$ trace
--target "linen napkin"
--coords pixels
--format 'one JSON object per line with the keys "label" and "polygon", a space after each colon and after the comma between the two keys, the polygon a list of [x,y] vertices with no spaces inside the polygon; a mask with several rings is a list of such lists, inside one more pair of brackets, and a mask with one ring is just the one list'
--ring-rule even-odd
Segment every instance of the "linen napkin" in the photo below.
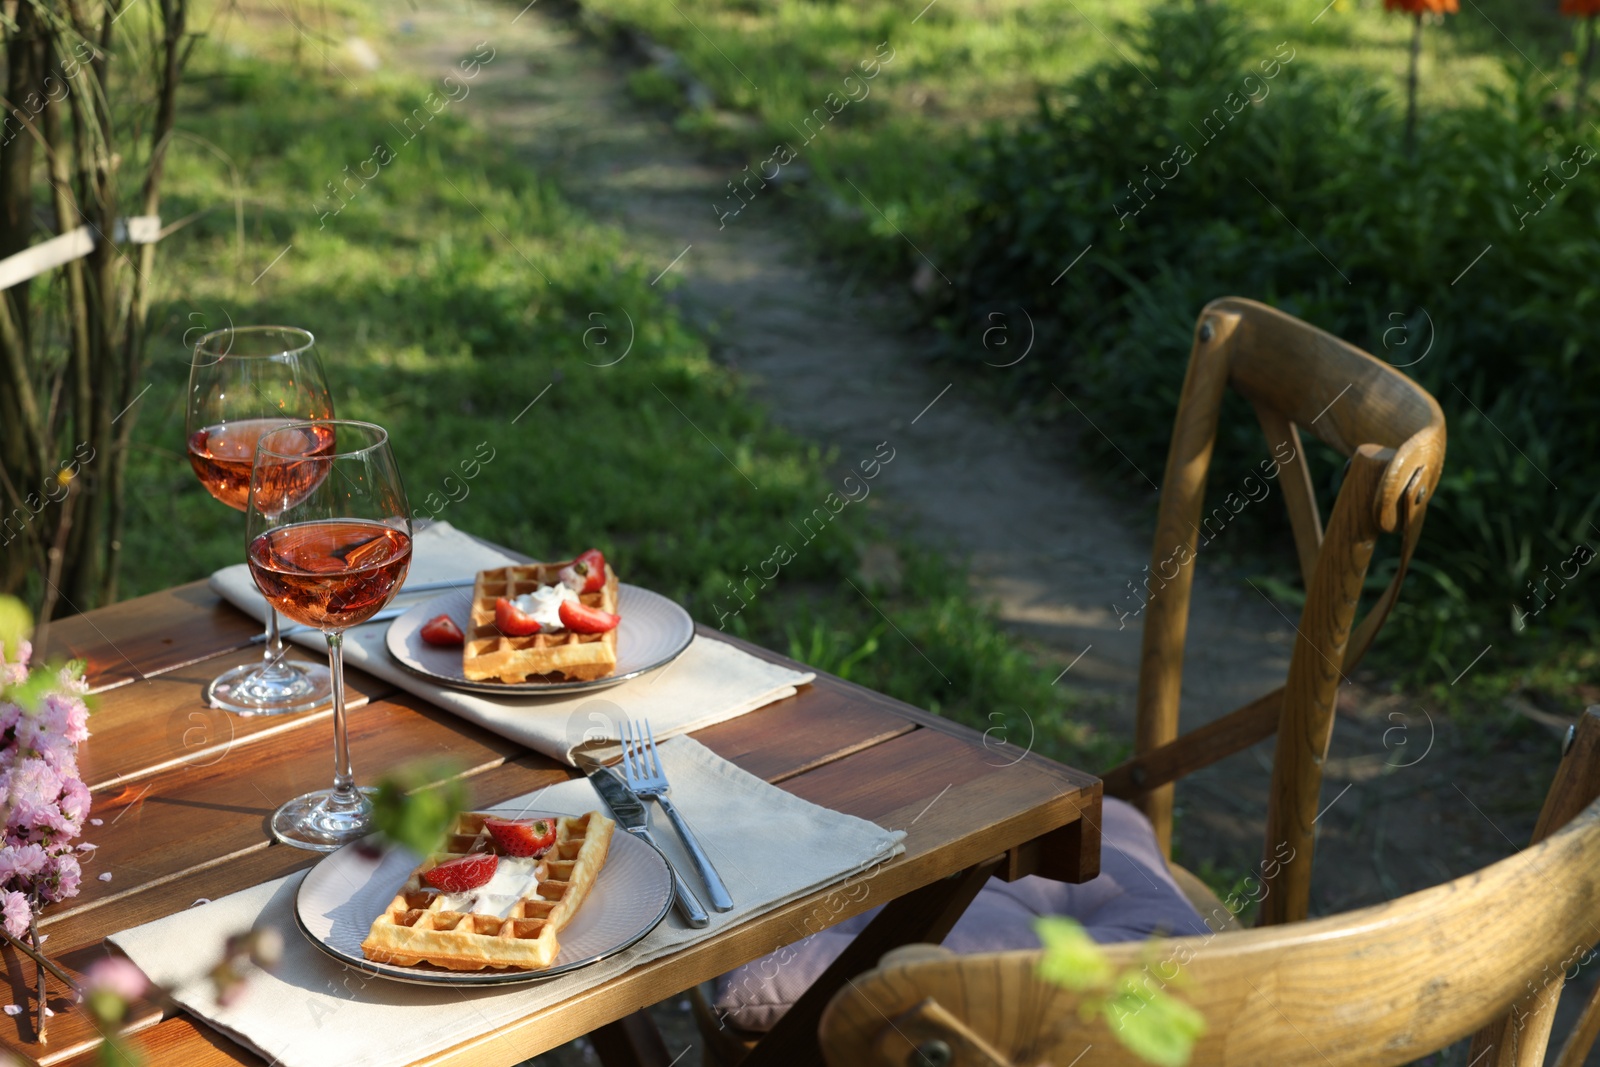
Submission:
{"label": "linen napkin", "polygon": [[[850,879],[818,903],[797,934],[829,926],[845,900],[861,900],[878,865],[903,852],[903,833],[814,805],[744,772],[690,738],[680,737],[659,746],[674,798],[711,856],[736,902],[733,911],[713,914],[709,927],[688,929],[674,911],[649,935],[626,952],[546,982],[496,989],[414,986],[373,977],[330,959],[295,930],[294,899],[303,874],[276,880],[111,936],[110,940],[189,1011],[282,1067],[386,1067],[413,1062],[510,1022],[823,887]],[[275,972],[253,974],[243,994],[229,1006],[218,1005],[206,976],[227,936],[266,924],[282,932],[286,950]],[[573,814],[604,808],[585,777],[534,792],[509,803]],[[698,888],[692,864],[666,820],[657,818],[655,837],[676,866]]]}
{"label": "linen napkin", "polygon": [[[573,751],[590,741],[618,741],[621,725],[628,719],[648,718],[657,740],[720,723],[794,694],[797,686],[811,682],[816,676],[775,665],[720,641],[697,637],[679,658],[662,669],[615,686],[579,694],[504,698],[444,688],[395,664],[384,645],[390,620],[353,628],[346,633],[344,652],[346,661],[469,721],[570,765]],[[408,585],[473,576],[476,571],[518,562],[512,557],[467,535],[447,523],[435,523],[415,535]],[[209,583],[214,591],[255,618],[265,620],[265,603],[243,563],[213,573]],[[288,639],[318,651],[326,648],[322,634],[309,630]]]}

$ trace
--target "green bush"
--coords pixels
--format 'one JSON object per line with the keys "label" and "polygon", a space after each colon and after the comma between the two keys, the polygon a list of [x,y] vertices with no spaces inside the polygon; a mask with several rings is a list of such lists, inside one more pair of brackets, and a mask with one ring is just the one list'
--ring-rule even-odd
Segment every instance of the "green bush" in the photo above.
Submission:
{"label": "green bush", "polygon": [[[1402,107],[1375,88],[1327,79],[1284,44],[1257,38],[1233,8],[1220,4],[1158,7],[1131,35],[1135,64],[1114,56],[1042,96],[1033,120],[988,134],[965,160],[977,199],[967,240],[934,256],[960,262],[959,301],[942,319],[952,350],[974,351],[992,312],[1026,308],[1038,330],[1032,357],[1008,371],[1010,388],[1068,420],[1081,418],[1054,384],[1111,439],[1084,432],[1081,444],[1113,467],[1128,459],[1149,473],[1162,469],[1195,315],[1208,300],[1231,293],[1260,299],[1356,343],[1412,375],[1433,392],[1446,413],[1450,439],[1446,468],[1388,648],[1402,650],[1413,680],[1451,678],[1490,641],[1527,659],[1548,643],[1593,632],[1597,618],[1591,567],[1563,584],[1576,545],[1599,543],[1600,430],[1591,398],[1600,392],[1600,327],[1590,309],[1600,285],[1600,198],[1590,177],[1600,162],[1592,127],[1575,123],[1542,79],[1514,77],[1516,87],[1425,118],[1414,155],[1401,150]],[[1259,458],[1263,445],[1255,421],[1243,407],[1226,412],[1212,484],[1221,486]],[[1283,525],[1264,508],[1246,515],[1226,547],[1240,556]],[[1090,244],[1093,249],[1063,278],[1062,267]],[[1324,463],[1328,491],[1340,467]],[[1550,580],[1535,598],[1529,580]]]}

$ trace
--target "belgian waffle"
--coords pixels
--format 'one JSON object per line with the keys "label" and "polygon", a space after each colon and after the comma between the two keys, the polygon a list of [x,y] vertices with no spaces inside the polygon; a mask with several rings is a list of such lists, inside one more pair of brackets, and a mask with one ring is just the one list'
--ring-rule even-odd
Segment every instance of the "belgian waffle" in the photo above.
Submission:
{"label": "belgian waffle", "polygon": [[557,843],[536,863],[537,884],[502,915],[450,909],[452,898],[473,896],[471,889],[460,894],[442,893],[422,880],[423,873],[462,854],[492,852],[503,855],[484,827],[485,813],[469,812],[460,814],[441,851],[430,855],[416,868],[384,913],[377,917],[361,947],[366,958],[409,967],[424,962],[451,970],[466,971],[493,968],[536,970],[550,967],[559,952],[557,935],[579,909],[605,863],[615,822],[597,812],[557,819]]}
{"label": "belgian waffle", "polygon": [[[479,572],[476,577],[469,629],[463,647],[463,673],[468,680],[498,680],[517,684],[539,676],[549,676],[550,680],[592,680],[613,674],[617,663],[617,628],[600,634],[580,634],[565,630],[514,637],[503,634],[495,624],[495,602],[500,596],[510,599],[548,585],[559,584],[559,572],[567,562],[508,566]],[[584,605],[617,614],[618,579],[607,563],[605,585],[597,591],[578,595]]]}

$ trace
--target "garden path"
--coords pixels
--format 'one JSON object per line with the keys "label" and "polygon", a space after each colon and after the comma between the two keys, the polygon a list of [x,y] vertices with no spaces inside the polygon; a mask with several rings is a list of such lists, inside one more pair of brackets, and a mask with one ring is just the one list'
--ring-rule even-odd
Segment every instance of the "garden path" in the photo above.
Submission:
{"label": "garden path", "polygon": [[[886,439],[897,453],[875,486],[886,514],[908,533],[969,561],[973,597],[989,602],[1060,683],[1103,697],[1089,702],[1105,728],[1130,737],[1140,638],[1137,615],[1118,625],[1147,559],[1150,526],[1096,489],[1074,450],[1071,435],[1100,432],[1086,421],[1052,437],[1016,422],[970,393],[967,377],[930,364],[916,338],[904,332],[904,300],[862,290],[848,269],[824,264],[806,251],[800,228],[774,188],[760,191],[739,214],[719,221],[732,179],[744,177],[743,165],[714,161],[660,113],[638,106],[626,88],[637,59],[610,51],[582,32],[570,9],[535,3],[523,8],[428,0],[394,10],[390,39],[377,45],[378,56],[439,78],[484,38],[497,52],[457,108],[491,130],[587,209],[621,227],[634,251],[657,268],[692,322],[710,334],[718,358],[738,371],[780,424],[836,453],[841,468],[852,467]],[[1381,900],[1473,870],[1510,852],[1509,840],[1524,841],[1532,819],[1464,806],[1453,783],[1478,781],[1493,763],[1457,750],[1441,712],[1358,683],[1341,693],[1341,721],[1327,769],[1314,910],[1325,913]],[[1185,723],[1207,720],[1282,682],[1294,636],[1290,620],[1242,581],[1201,568],[1183,689]],[[1179,853],[1188,865],[1242,875],[1259,855],[1270,743],[1191,780],[1180,792]],[[1013,742],[1026,737],[1022,709],[999,709]],[[1530,769],[1541,795],[1556,756]],[[1137,472],[1130,466],[1114,476],[1152,481],[1161,471]],[[893,570],[893,560],[870,553],[865,565]],[[676,1047],[695,1040],[678,1020]],[[991,352],[975,352],[973,362],[1006,360]]]}

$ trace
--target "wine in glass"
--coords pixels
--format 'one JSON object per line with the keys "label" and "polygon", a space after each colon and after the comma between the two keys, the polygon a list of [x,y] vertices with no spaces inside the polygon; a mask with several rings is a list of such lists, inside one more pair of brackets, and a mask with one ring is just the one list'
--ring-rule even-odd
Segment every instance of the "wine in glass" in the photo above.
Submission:
{"label": "wine in glass", "polygon": [[[187,416],[188,456],[198,479],[216,499],[237,510],[245,511],[257,441],[265,431],[291,420],[333,418],[333,407],[311,333],[288,327],[262,326],[222,329],[207,334],[196,344],[192,361]],[[243,715],[284,714],[326,705],[332,694],[331,676],[324,667],[286,661],[276,613],[268,606],[263,661],[234,668],[215,678],[206,688],[210,704]],[[327,450],[332,439],[303,438],[312,453]]]}
{"label": "wine in glass", "polygon": [[391,600],[404,581],[410,563],[412,525],[406,495],[383,428],[369,423],[339,420],[314,420],[287,424],[268,431],[258,441],[250,479],[247,558],[253,579],[272,607],[294,621],[321,629],[326,637],[333,688],[335,762],[333,787],[303,795],[279,807],[270,822],[275,838],[298,847],[328,852],[371,831],[371,806],[367,791],[355,788],[347,736],[342,650],[344,630],[368,620]]}

